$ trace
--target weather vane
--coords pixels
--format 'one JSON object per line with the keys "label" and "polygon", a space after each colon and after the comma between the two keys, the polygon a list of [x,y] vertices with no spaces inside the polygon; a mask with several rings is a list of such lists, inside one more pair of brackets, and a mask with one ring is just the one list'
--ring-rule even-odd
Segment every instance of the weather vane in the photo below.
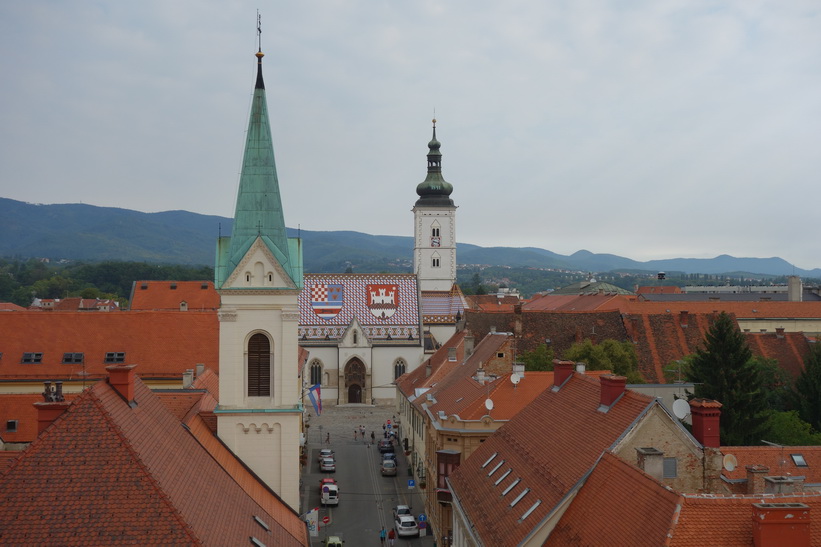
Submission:
{"label": "weather vane", "polygon": [[257,25],[258,43],[259,51],[261,51],[261,17],[258,9],[257,11]]}

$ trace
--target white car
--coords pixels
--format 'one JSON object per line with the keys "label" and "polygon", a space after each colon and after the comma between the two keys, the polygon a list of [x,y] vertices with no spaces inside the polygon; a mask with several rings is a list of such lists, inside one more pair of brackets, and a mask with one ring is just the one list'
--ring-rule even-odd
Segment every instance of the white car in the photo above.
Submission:
{"label": "white car", "polygon": [[324,448],[320,450],[318,457],[318,461],[322,461],[323,459],[328,458],[335,459],[335,455],[334,451],[328,448]]}
{"label": "white car", "polygon": [[335,462],[333,458],[325,458],[320,461],[320,472],[335,472]]}
{"label": "white car", "polygon": [[394,519],[397,519],[398,516],[406,515],[407,516],[412,516],[412,513],[408,505],[397,505],[393,510]]}
{"label": "white car", "polygon": [[395,518],[395,528],[396,532],[399,537],[412,536],[418,536],[419,532],[415,518],[410,515],[397,515]]}

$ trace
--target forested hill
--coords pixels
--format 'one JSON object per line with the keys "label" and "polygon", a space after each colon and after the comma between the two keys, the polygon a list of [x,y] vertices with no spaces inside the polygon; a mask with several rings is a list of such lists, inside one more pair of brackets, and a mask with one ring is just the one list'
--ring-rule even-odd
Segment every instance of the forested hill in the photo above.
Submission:
{"label": "forested hill", "polygon": [[[91,261],[114,260],[193,265],[213,265],[217,236],[230,234],[233,219],[181,211],[146,213],[125,209],[76,204],[38,205],[0,197],[0,256],[25,258],[29,257]],[[459,264],[557,268],[589,272],[626,271],[673,271],[687,273],[717,274],[745,272],[770,275],[796,275],[821,278],[821,269],[802,270],[779,258],[737,258],[725,255],[710,259],[692,259],[684,258],[640,262],[610,254],[595,254],[583,250],[567,256],[537,248],[485,247],[460,243],[457,249]],[[343,272],[350,266],[357,272],[380,271],[411,271],[413,239],[409,236],[380,236],[351,231],[322,232],[302,230],[298,234],[303,240],[305,272]],[[296,236],[297,230],[289,229],[289,235]]]}

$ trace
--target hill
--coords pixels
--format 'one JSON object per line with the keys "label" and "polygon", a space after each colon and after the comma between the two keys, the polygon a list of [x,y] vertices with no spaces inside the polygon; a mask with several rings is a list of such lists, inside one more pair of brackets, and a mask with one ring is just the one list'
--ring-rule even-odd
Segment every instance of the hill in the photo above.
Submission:
{"label": "hill", "polygon": [[[117,260],[172,264],[213,265],[216,238],[221,234],[230,234],[233,219],[181,211],[145,213],[125,209],[76,204],[40,205],[0,197],[0,257],[39,257],[88,261]],[[583,249],[566,257],[541,248],[488,247],[459,243],[457,248],[459,264],[563,269],[590,272],[627,271],[669,271],[706,274],[745,273],[776,276],[793,275],[821,278],[821,269],[803,270],[780,258],[739,258],[723,255],[710,259],[681,258],[641,262],[610,254],[595,254]],[[289,229],[289,235],[303,238],[305,272],[342,272],[351,266],[358,272],[379,271],[411,271],[413,238],[409,236],[380,236],[351,231],[314,231]]]}

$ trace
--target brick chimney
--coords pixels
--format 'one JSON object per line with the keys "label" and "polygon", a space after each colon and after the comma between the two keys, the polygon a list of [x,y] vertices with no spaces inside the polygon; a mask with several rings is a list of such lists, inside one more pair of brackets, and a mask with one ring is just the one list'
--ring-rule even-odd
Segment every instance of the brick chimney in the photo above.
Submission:
{"label": "brick chimney", "polygon": [[679,322],[680,320],[680,325],[683,329],[688,327],[689,312],[685,310],[681,310],[683,311],[680,311],[680,315]]}
{"label": "brick chimney", "polygon": [[747,494],[752,495],[763,494],[765,487],[765,478],[769,471],[769,467],[762,465],[752,465],[746,466],[747,486]]}
{"label": "brick chimney", "polygon": [[600,383],[601,387],[600,392],[600,410],[611,407],[624,392],[626,383],[626,377],[614,375],[602,375],[600,378]]}
{"label": "brick chimney", "polygon": [[788,476],[766,476],[764,479],[764,494],[791,494],[803,491],[803,480],[796,477]]}
{"label": "brick chimney", "polygon": [[137,365],[108,365],[105,370],[109,373],[108,382],[130,406],[134,403],[134,379],[135,375],[133,370]]}
{"label": "brick chimney", "polygon": [[703,446],[708,447],[716,448],[720,447],[720,413],[721,403],[713,400],[699,398],[691,400],[690,404],[692,424],[692,431],[693,435]]}
{"label": "brick chimney", "polygon": [[555,358],[553,362],[554,366],[554,389],[556,389],[562,385],[571,376],[572,376],[575,364],[573,361],[562,361]]}
{"label": "brick chimney", "polygon": [[810,507],[802,503],[756,503],[752,505],[753,543],[754,547],[811,547],[810,520]]}
{"label": "brick chimney", "polygon": [[776,327],[776,334],[777,338],[782,339],[784,338],[785,328],[783,327]]}

